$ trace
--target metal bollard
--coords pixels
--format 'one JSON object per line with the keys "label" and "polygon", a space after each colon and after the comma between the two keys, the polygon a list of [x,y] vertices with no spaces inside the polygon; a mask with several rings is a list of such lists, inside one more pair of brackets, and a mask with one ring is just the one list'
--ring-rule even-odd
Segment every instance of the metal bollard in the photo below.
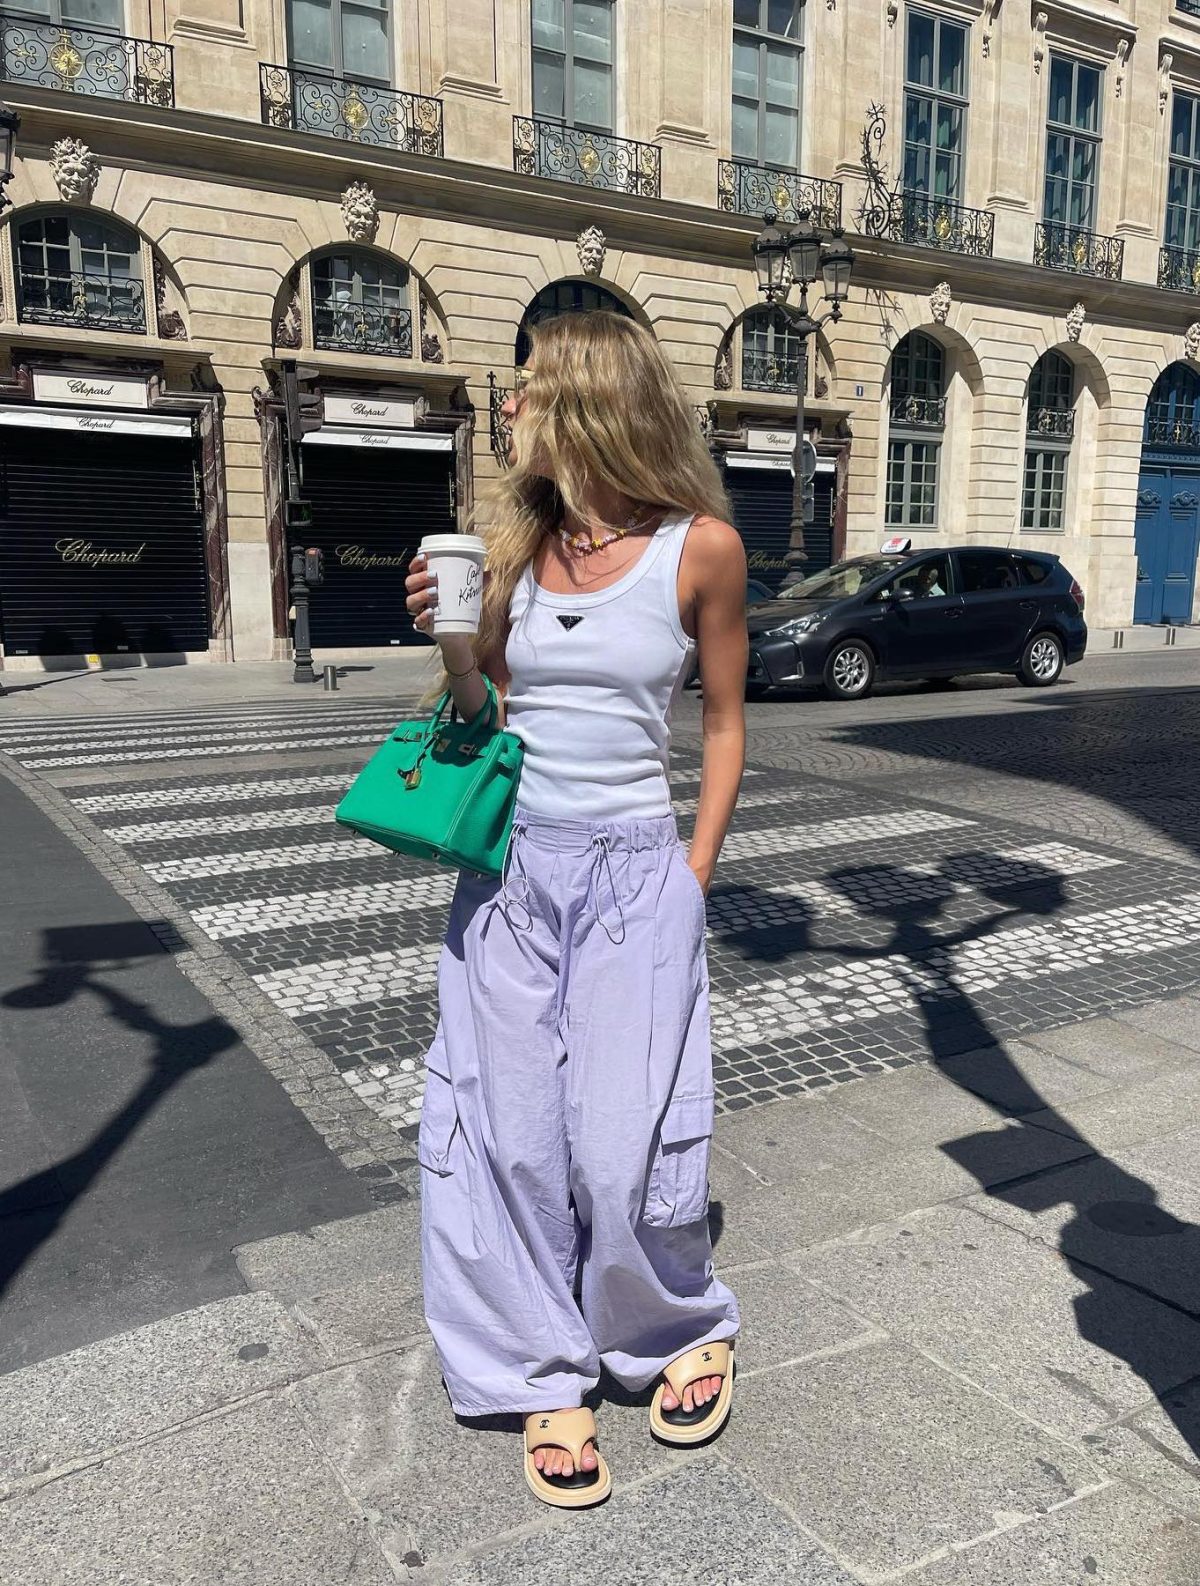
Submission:
{"label": "metal bollard", "polygon": [[338,677],[338,669],[336,664],[325,664],[323,668],[323,687],[325,692],[337,691],[339,686]]}

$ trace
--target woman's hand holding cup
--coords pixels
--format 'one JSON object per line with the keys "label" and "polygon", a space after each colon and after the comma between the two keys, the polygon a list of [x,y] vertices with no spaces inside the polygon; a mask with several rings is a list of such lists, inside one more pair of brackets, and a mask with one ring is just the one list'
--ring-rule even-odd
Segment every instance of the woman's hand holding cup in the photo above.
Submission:
{"label": "woman's hand holding cup", "polygon": [[414,627],[420,632],[432,637],[434,620],[437,604],[437,573],[428,568],[428,557],[419,549],[410,562],[408,576],[406,580],[406,607],[414,621]]}
{"label": "woman's hand holding cup", "polygon": [[412,562],[406,584],[406,604],[417,630],[432,637],[441,647],[446,668],[453,673],[462,673],[473,665],[475,638],[480,622],[485,545],[481,539],[472,535],[454,533],[425,536]]}

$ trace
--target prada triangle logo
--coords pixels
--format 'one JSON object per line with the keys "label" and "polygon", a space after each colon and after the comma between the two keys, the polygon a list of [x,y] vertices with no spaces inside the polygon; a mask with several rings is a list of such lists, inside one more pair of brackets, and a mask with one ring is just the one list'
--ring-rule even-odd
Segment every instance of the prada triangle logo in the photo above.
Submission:
{"label": "prada triangle logo", "polygon": [[558,615],[558,620],[565,630],[570,631],[582,621],[583,617],[579,615]]}

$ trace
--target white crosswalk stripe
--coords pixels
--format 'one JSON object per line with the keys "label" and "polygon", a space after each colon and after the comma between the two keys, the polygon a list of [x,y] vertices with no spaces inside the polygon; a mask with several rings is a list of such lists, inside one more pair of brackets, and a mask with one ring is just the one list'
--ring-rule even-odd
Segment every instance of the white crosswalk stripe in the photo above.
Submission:
{"label": "white crosswalk stripe", "polygon": [[265,931],[292,930],[305,925],[446,908],[453,894],[457,877],[448,873],[405,877],[394,881],[278,894],[195,908],[190,911],[197,926],[212,939],[225,939]]}
{"label": "white crosswalk stripe", "polygon": [[24,746],[58,746],[91,743],[110,737],[122,742],[152,738],[168,733],[200,737],[225,736],[241,730],[254,731],[294,730],[305,723],[324,729],[343,724],[385,718],[392,725],[409,705],[404,699],[340,705],[327,709],[293,708],[272,714],[263,712],[192,714],[172,713],[150,718],[141,714],[95,718],[65,723],[10,723],[0,726],[0,749],[10,753]]}
{"label": "white crosswalk stripe", "polygon": [[[233,815],[191,817],[182,819],[109,825],[105,828],[115,841],[125,844],[173,841],[191,837],[234,835],[293,826],[332,824],[335,800],[326,800],[318,804],[271,807]],[[741,810],[797,801],[794,794],[778,791],[768,793],[743,795],[738,803]],[[695,814],[699,797],[693,796],[674,800],[677,814]],[[352,778],[348,776],[327,779],[343,790]],[[99,801],[79,800],[79,808]],[[281,790],[291,791],[286,784],[279,784]]]}
{"label": "white crosswalk stripe", "polygon": [[203,783],[171,788],[138,788],[133,786],[114,793],[77,797],[72,801],[81,812],[93,815],[185,806],[197,804],[256,802],[260,800],[325,791],[346,790],[356,773],[352,767],[337,773],[228,782]]}
{"label": "white crosswalk stripe", "polygon": [[824,1028],[917,1013],[931,1002],[973,998],[1004,983],[1069,973],[1117,959],[1163,953],[1195,941],[1200,928],[1200,892],[1166,902],[1122,906],[1073,917],[998,931],[914,961],[896,952],[823,968],[821,972],[776,977],[748,987],[734,998],[713,998],[713,1050],[728,1050],[762,1039],[764,1029],[786,1030],[791,1039]]}
{"label": "white crosswalk stripe", "polygon": [[319,749],[362,744],[371,740],[372,733],[363,732],[355,734],[281,739],[265,743],[230,744],[147,750],[132,749],[122,752],[41,757],[25,759],[22,763],[29,769],[66,769],[71,767],[165,761],[183,759],[224,758],[232,755]]}

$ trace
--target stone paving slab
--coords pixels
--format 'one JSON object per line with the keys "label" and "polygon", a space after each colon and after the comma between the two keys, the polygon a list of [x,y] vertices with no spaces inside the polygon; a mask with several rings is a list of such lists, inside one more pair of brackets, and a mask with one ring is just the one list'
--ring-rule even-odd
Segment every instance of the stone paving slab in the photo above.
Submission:
{"label": "stone paving slab", "polygon": [[1028,1117],[1066,1102],[1075,1103],[1121,1091],[1141,1072],[1154,1075],[1193,1067],[1192,1054],[1172,1043],[1163,1043],[1164,1058],[1142,1071],[1134,1056],[1142,1040],[1129,1041],[1116,1020],[1097,1020],[1088,1022],[1121,1031],[1121,1039],[1113,1044],[1092,1046],[1092,1037],[1081,1040],[1082,1053],[1056,1044],[1065,1031],[1036,1032],[1022,1042],[1013,1041],[940,1059],[936,1068],[948,1081],[980,1097],[999,1111]]}
{"label": "stone paving slab", "polygon": [[437,1576],[436,1586],[546,1586],[546,1582],[570,1582],[572,1586],[749,1586],[852,1586],[855,1577],[845,1572],[743,1478],[712,1458],[698,1456],[685,1468],[672,1472],[538,1537],[515,1541]]}
{"label": "stone paving slab", "polygon": [[395,1579],[361,1513],[346,1498],[295,1412],[277,1399],[256,1402],[122,1454],[6,1505],[0,1533],[0,1579],[28,1586],[207,1586],[217,1582],[251,1586],[395,1586]]}
{"label": "stone paving slab", "polygon": [[[1167,1179],[1152,1184],[1138,1174],[1135,1165],[1122,1154],[1115,1158],[1095,1157],[967,1202],[988,1217],[1017,1229],[1080,1263],[1079,1270],[1091,1269],[1136,1286],[1194,1315],[1200,1315],[1200,1191]],[[1079,1315],[1081,1328],[1092,1320],[1090,1310]]]}
{"label": "stone paving slab", "polygon": [[718,1444],[721,1457],[746,1474],[760,1489],[794,1515],[854,1573],[867,1580],[914,1565],[942,1549],[963,1544],[1096,1487],[1104,1482],[1090,1458],[1016,1417],[1002,1405],[899,1343],[891,1342],[749,1378],[740,1386],[738,1410]]}
{"label": "stone paving slab", "polygon": [[[521,1423],[516,1415],[457,1422],[446,1397],[431,1341],[329,1371],[298,1386],[294,1400],[351,1494],[379,1514],[380,1533],[390,1553],[415,1552],[434,1564],[486,1545],[508,1532],[551,1524],[557,1517],[529,1493],[523,1477]],[[624,1495],[632,1484],[678,1465],[688,1454],[659,1444],[649,1435],[646,1404],[650,1395],[630,1396],[606,1380],[595,1402],[601,1443]]]}
{"label": "stone paving slab", "polygon": [[880,1330],[819,1290],[794,1270],[773,1265],[738,1268],[734,1285],[742,1315],[742,1326],[737,1345],[739,1379],[792,1361],[801,1361],[880,1339]]}
{"label": "stone paving slab", "polygon": [[262,1294],[233,1296],[0,1377],[0,1481],[9,1483],[137,1441],[232,1401],[285,1382],[324,1363],[311,1340],[275,1299]]}
{"label": "stone paving slab", "polygon": [[[1125,1480],[1151,1493],[1175,1511],[1200,1523],[1200,1380],[1196,1380],[1163,1396],[1161,1400],[1122,1422],[1082,1439],[1086,1451],[1108,1475]],[[1197,1567],[1189,1585],[1200,1577]]]}
{"label": "stone paving slab", "polygon": [[239,1270],[250,1288],[268,1290],[285,1302],[308,1298],[385,1274],[393,1276],[398,1293],[420,1293],[419,1242],[419,1211],[415,1205],[403,1204],[360,1215],[319,1224],[304,1231],[266,1239],[239,1247],[234,1253]]}
{"label": "stone paving slab", "polygon": [[919,1586],[1058,1586],[1169,1586],[1193,1586],[1200,1577],[1200,1531],[1141,1495],[1114,1487],[1079,1500],[927,1566],[914,1577]]}
{"label": "stone paving slab", "polygon": [[[1155,1395],[1190,1380],[1200,1363],[1200,1324],[1126,1286],[1095,1275],[1087,1282],[1076,1276],[1054,1251],[961,1205],[913,1213],[884,1226],[791,1257],[788,1265],[828,1294],[1009,1405],[1021,1415],[1064,1437],[1083,1435],[1144,1406]],[[1076,1310],[1087,1307],[1089,1337],[1080,1334]],[[1098,1341],[1123,1339],[1126,1347],[1118,1354]]]}
{"label": "stone paving slab", "polygon": [[[1109,1090],[1102,1094],[1060,1104],[1051,1110],[1029,1113],[1026,1120],[1032,1125],[1084,1139],[1099,1152],[1129,1154],[1129,1148],[1141,1149],[1142,1145],[1187,1128],[1200,1116],[1200,1061],[1186,1067],[1158,1073],[1144,1083]],[[1174,1159],[1176,1173],[1192,1171],[1185,1150],[1176,1149]],[[1189,1180],[1200,1187],[1200,1175]]]}
{"label": "stone paving slab", "polygon": [[378,1348],[424,1337],[426,1332],[422,1294],[398,1274],[384,1273],[325,1293],[292,1301],[294,1310],[331,1360],[340,1361]]}
{"label": "stone paving slab", "polygon": [[762,1189],[748,1179],[723,1187],[728,1216],[745,1219],[755,1240],[777,1256],[879,1223],[917,1208],[935,1205],[974,1193],[982,1185],[1003,1184],[1090,1155],[1090,1148],[1071,1137],[1014,1123],[1001,1123],[965,1138],[964,1161],[953,1155],[963,1143],[957,1140],[908,1152],[879,1152],[874,1161],[850,1165],[839,1171],[796,1177],[791,1183]]}

